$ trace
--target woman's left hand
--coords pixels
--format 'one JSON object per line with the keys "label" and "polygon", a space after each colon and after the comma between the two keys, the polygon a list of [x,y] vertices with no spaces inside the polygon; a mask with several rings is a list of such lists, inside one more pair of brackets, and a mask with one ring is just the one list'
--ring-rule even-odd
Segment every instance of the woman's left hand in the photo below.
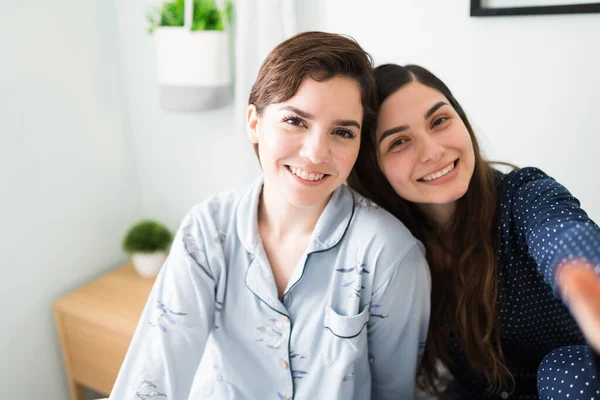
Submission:
{"label": "woman's left hand", "polygon": [[558,284],[559,290],[567,302],[573,315],[591,347],[598,353],[600,353],[600,277],[595,274],[592,266],[586,263],[580,262],[575,262],[564,266],[560,271],[558,277]]}

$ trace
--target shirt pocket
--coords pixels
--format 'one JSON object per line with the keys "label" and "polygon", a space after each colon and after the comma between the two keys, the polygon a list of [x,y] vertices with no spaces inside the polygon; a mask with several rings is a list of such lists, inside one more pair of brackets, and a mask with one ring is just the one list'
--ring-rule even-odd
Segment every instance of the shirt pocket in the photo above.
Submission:
{"label": "shirt pocket", "polygon": [[367,347],[367,323],[370,317],[369,308],[365,307],[361,313],[351,316],[341,316],[328,305],[325,312],[324,331],[325,337],[324,341],[325,347],[323,354],[323,361],[326,366],[332,366],[337,365],[344,367],[352,363],[366,351]]}

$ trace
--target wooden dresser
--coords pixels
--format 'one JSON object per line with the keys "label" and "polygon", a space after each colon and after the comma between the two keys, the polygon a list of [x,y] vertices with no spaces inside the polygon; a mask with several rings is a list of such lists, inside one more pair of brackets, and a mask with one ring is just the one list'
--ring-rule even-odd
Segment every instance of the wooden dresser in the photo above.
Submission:
{"label": "wooden dresser", "polygon": [[65,295],[54,302],[53,307],[55,320],[60,339],[72,400],[85,400],[85,387],[106,395],[110,394],[148,296],[155,279],[146,279],[137,274],[130,263],[126,263],[78,289]]}

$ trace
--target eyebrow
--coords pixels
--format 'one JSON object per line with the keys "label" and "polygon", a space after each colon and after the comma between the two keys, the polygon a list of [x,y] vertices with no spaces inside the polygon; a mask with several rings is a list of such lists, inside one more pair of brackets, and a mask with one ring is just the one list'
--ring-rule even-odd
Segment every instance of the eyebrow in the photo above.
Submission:
{"label": "eyebrow", "polygon": [[[315,115],[301,110],[295,107],[291,106],[283,106],[278,110],[282,111],[285,110],[294,112],[302,117],[307,119],[312,120],[316,119]],[[342,126],[346,127],[353,126],[361,130],[361,125],[355,120],[334,120],[332,125]]]}
{"label": "eyebrow", "polygon": [[[379,146],[385,138],[391,135],[408,129],[410,127],[407,125],[401,125],[387,130],[383,132],[379,141]],[[424,115],[424,119],[427,119],[440,108],[445,105],[448,105],[445,101],[440,101],[432,106]]]}
{"label": "eyebrow", "polygon": [[353,120],[334,120],[333,123],[335,125],[347,127],[349,126],[353,126],[359,129],[361,128],[360,124],[357,121]]}
{"label": "eyebrow", "polygon": [[407,125],[401,125],[403,126],[398,126],[387,130],[383,132],[379,140],[379,145],[381,145],[382,141],[387,137],[391,135],[408,129],[410,127]]}
{"label": "eyebrow", "polygon": [[283,106],[279,109],[280,111],[287,110],[296,113],[302,117],[308,119],[315,119],[315,117],[314,115],[296,108],[292,106]]}
{"label": "eyebrow", "polygon": [[447,103],[443,101],[440,101],[433,106],[425,113],[424,118],[425,119],[427,119],[440,108],[445,105],[449,105]]}

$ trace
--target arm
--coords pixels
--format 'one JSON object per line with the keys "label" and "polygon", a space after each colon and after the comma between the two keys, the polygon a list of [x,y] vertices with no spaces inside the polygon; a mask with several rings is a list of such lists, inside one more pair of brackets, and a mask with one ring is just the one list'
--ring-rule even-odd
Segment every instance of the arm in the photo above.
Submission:
{"label": "arm", "polygon": [[416,243],[384,281],[382,285],[374,291],[372,298],[371,315],[368,327],[369,351],[373,361],[371,365],[372,379],[372,396],[373,400],[398,399],[414,399],[415,393],[416,375],[426,340],[429,320],[431,283],[428,266],[421,248]]}
{"label": "arm", "polygon": [[[579,201],[563,186],[539,170],[532,168],[527,168],[518,172],[509,182],[513,184],[515,188],[509,201],[504,200],[504,204],[511,203],[512,211],[513,230],[525,244],[528,252],[536,262],[539,271],[558,296],[557,277],[558,267],[573,262],[581,262],[596,267],[600,265],[600,229],[580,207]],[[596,273],[600,274],[600,269],[596,268]]]}
{"label": "arm", "polygon": [[522,174],[516,184],[517,189],[513,198],[513,220],[516,224],[518,234],[524,236],[529,253],[535,260],[539,270],[548,284],[552,286],[556,294],[563,298],[589,343],[596,352],[600,352],[600,228],[589,218],[576,199],[560,184],[537,169],[527,169],[529,174]]}
{"label": "arm", "polygon": [[198,366],[204,351],[205,344],[213,324],[215,282],[201,251],[193,244],[199,241],[193,238],[199,230],[193,224],[192,218],[188,214],[174,240],[169,256],[158,275],[141,317],[110,397],[111,400],[122,400],[154,398],[159,399],[187,399]]}

